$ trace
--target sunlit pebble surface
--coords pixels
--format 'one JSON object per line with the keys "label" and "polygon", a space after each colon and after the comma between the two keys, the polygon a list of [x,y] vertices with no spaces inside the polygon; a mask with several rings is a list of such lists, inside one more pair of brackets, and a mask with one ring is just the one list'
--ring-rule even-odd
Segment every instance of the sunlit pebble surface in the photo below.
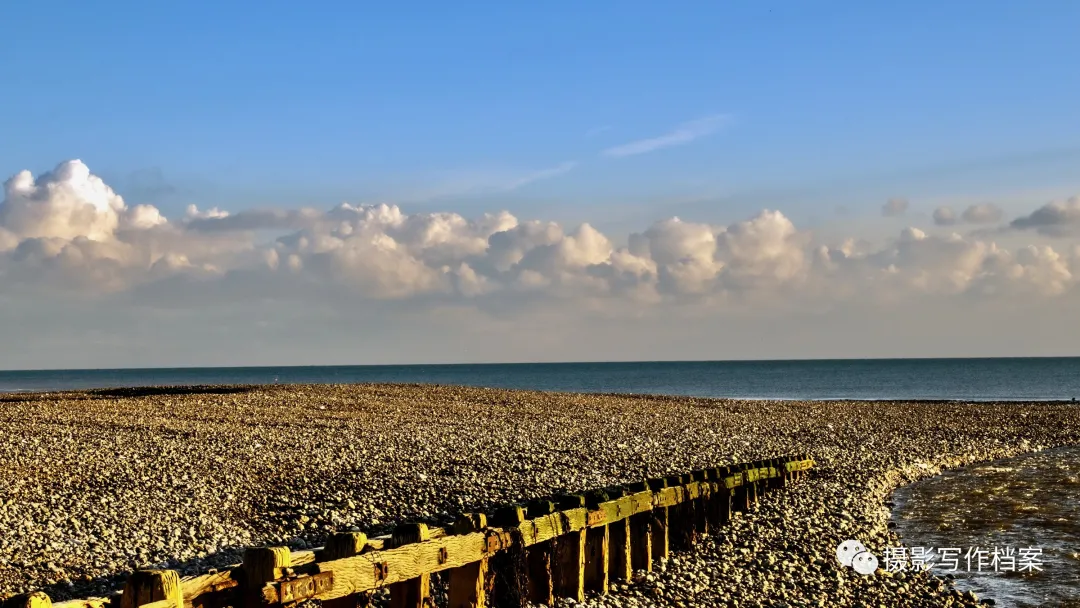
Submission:
{"label": "sunlit pebble surface", "polygon": [[887,527],[889,512],[885,505],[893,487],[962,463],[1080,442],[1080,407],[1066,404],[998,404],[727,401],[689,398],[566,394],[410,385],[270,386],[233,393],[211,388],[184,394],[169,389],[145,397],[113,392],[2,396],[0,404],[0,595],[42,588],[55,600],[104,594],[119,587],[132,568],[157,565],[190,573],[238,562],[240,547],[283,542],[296,549],[320,545],[330,531],[355,527],[376,535],[405,520],[445,524],[457,513],[567,490],[580,490],[700,468],[809,451],[819,463],[810,480],[766,496],[757,510],[736,520],[689,554],[680,555],[627,585],[615,583],[612,594],[587,600],[591,606],[914,606],[975,605],[940,580],[928,577],[862,576],[836,563],[835,546],[854,537],[878,554],[898,541]]}

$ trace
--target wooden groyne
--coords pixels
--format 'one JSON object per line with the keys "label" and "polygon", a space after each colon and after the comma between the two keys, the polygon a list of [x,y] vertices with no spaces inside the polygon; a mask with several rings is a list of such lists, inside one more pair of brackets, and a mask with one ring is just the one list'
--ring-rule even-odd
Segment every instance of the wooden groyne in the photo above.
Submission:
{"label": "wooden groyne", "polygon": [[[576,494],[559,495],[501,507],[487,513],[463,513],[450,528],[430,528],[423,523],[400,524],[391,535],[375,538],[353,531],[334,533],[322,548],[294,552],[285,547],[258,547],[245,550],[243,563],[227,569],[181,578],[175,570],[138,570],[129,577],[122,593],[110,597],[65,601],[54,608],[225,608],[292,607],[314,600],[329,608],[355,608],[368,605],[374,591],[388,588],[393,608],[432,607],[432,575],[446,582],[449,607],[522,606],[527,602],[551,605],[558,596],[583,601],[587,592],[606,594],[611,580],[629,579],[635,570],[651,570],[654,561],[668,557],[669,551],[689,549],[698,538],[754,504],[761,494],[803,477],[814,463],[808,454],[708,469]],[[43,592],[19,595],[4,602],[2,608],[53,608],[50,598]]]}

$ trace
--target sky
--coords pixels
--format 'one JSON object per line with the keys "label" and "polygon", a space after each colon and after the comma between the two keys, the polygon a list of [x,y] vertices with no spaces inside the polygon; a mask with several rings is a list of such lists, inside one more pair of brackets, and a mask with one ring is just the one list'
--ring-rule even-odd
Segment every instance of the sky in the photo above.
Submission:
{"label": "sky", "polygon": [[114,0],[107,3],[21,3],[3,8],[8,27],[0,40],[0,181],[0,341],[0,369],[140,366],[1011,355],[1079,355],[1077,275],[1080,271],[1080,76],[1071,68],[1080,57],[1076,2],[740,3],[684,2],[670,8],[647,2],[458,3],[234,2],[142,3]]}

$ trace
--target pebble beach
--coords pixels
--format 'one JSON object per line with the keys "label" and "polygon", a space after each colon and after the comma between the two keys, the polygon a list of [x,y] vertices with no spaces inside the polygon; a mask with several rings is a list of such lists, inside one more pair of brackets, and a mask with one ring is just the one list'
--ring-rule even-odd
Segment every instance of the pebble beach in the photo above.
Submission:
{"label": "pebble beach", "polygon": [[104,595],[120,587],[131,569],[164,566],[190,574],[239,562],[243,547],[281,542],[297,549],[316,547],[334,530],[361,529],[375,536],[406,520],[445,525],[459,513],[563,491],[575,491],[787,454],[809,453],[818,463],[808,480],[766,496],[754,511],[740,516],[686,554],[677,554],[650,574],[613,584],[611,595],[587,599],[591,606],[975,606],[987,600],[954,590],[949,581],[926,574],[861,575],[837,563],[834,550],[840,541],[855,537],[879,555],[900,542],[889,527],[891,493],[897,487],[965,464],[1080,443],[1080,407],[1074,403],[747,401],[677,397],[553,393],[423,385],[277,385],[254,387],[194,387],[0,395],[0,597],[41,588],[55,600]]}

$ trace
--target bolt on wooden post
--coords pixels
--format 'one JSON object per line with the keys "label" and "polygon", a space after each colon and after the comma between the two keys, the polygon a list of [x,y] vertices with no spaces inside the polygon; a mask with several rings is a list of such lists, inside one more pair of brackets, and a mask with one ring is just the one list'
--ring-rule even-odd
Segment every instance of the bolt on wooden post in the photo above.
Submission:
{"label": "bolt on wooden post", "polygon": [[[430,604],[430,593],[431,577],[430,573],[425,573],[415,578],[390,585],[390,608],[424,608]],[[390,544],[392,548],[430,540],[430,532],[427,525],[422,523],[401,524],[393,530]]]}

